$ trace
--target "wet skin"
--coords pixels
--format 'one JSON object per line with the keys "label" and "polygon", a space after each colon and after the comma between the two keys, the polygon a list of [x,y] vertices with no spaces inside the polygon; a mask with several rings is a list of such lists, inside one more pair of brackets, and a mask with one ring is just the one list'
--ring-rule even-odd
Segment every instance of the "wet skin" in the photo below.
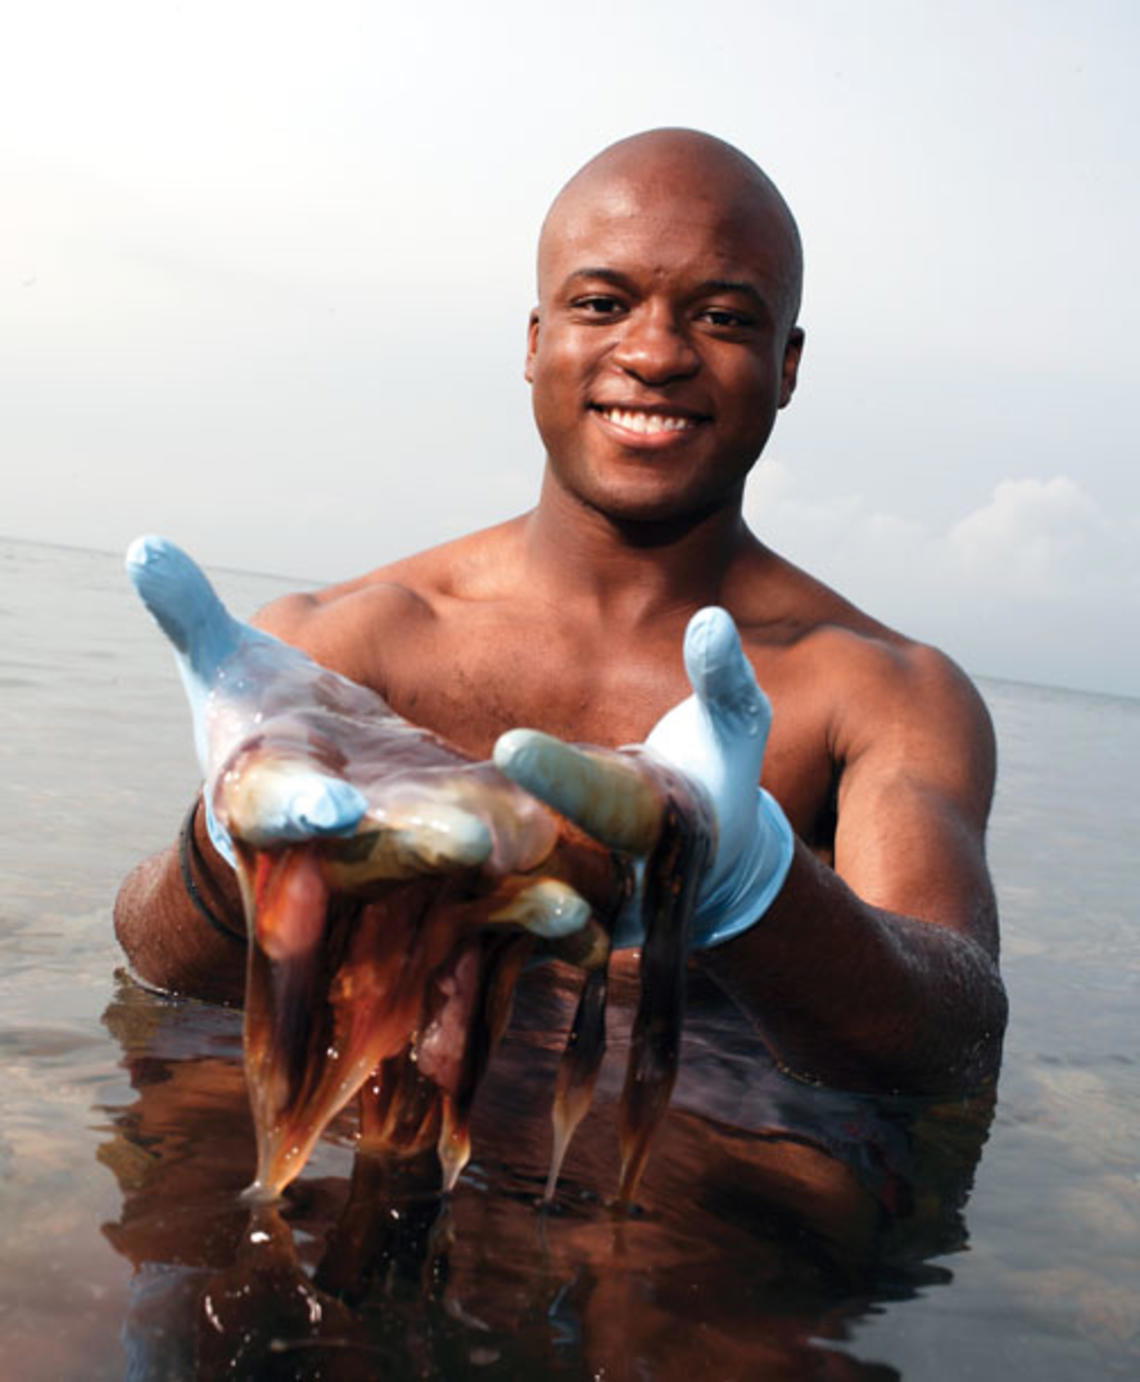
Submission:
{"label": "wet skin", "polygon": [[[743,1003],[778,1057],[795,1072],[849,1086],[921,1092],[973,1086],[995,1073],[1006,1009],[996,966],[996,917],[983,849],[995,761],[988,717],[968,680],[943,656],[885,627],[763,545],[744,526],[739,505],[744,476],[794,387],[802,340],[792,325],[796,277],[785,211],[733,156],[703,137],[659,131],[607,152],[567,188],[548,221],[540,256],[540,300],[530,327],[527,369],[548,457],[539,504],[530,514],[313,595],[292,597],[263,612],[261,625],[378,692],[400,713],[482,758],[503,730],[527,724],[573,740],[613,745],[636,742],[688,691],[680,656],[684,626],[696,608],[717,603],[731,612],[775,714],[763,778],[800,838],[795,862],[782,893],[757,927],[698,960]],[[192,914],[170,854],[147,862],[125,885],[116,914],[121,938],[145,978],[175,989],[238,997],[241,959]]]}

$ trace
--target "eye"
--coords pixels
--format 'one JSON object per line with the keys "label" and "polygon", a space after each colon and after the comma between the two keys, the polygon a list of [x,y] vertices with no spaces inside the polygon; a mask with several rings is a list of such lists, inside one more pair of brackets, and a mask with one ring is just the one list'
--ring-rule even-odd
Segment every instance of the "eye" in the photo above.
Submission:
{"label": "eye", "polygon": [[604,318],[609,318],[617,315],[624,309],[621,301],[612,295],[596,294],[590,294],[576,299],[571,304],[572,308],[588,316]]}
{"label": "eye", "polygon": [[753,325],[753,320],[748,314],[732,309],[720,307],[707,307],[700,312],[699,319],[716,328],[730,330],[740,330],[745,329]]}

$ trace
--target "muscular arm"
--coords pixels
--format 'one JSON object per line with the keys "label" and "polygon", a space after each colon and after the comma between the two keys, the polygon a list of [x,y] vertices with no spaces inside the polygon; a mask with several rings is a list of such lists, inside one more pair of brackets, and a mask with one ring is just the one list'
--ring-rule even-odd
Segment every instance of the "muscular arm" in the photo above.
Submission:
{"label": "muscular arm", "polygon": [[[996,1073],[1007,1008],[998,972],[996,907],[984,857],[984,832],[995,767],[992,733],[984,707],[966,679],[937,653],[922,648],[876,654],[865,678],[848,693],[834,748],[843,763],[833,872],[800,843],[783,891],[757,925],[726,944],[704,953],[703,963],[754,1015],[779,1058],[796,1074],[865,1089],[939,1093],[976,1085]],[[885,677],[880,664],[885,657],[893,664]]]}

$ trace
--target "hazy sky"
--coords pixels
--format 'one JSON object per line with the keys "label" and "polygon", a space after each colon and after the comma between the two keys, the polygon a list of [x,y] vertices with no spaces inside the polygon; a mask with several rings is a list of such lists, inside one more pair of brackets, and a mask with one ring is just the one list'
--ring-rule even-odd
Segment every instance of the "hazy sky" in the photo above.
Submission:
{"label": "hazy sky", "polygon": [[206,561],[323,579],[343,576],[530,506],[542,461],[520,368],[536,231],[548,200],[577,165],[610,140],[653,124],[692,124],[737,142],[771,172],[794,207],[806,242],[806,351],[800,387],[753,482],[747,511],[762,537],[890,622],[947,648],[973,671],[1140,695],[1140,485],[1137,413],[1140,211],[1136,150],[1140,9],[1134,3],[960,0],[953,4],[634,0],[569,5],[259,1],[38,0],[7,20],[0,58],[0,446],[4,462],[0,533],[112,549],[144,530],[168,533]]}

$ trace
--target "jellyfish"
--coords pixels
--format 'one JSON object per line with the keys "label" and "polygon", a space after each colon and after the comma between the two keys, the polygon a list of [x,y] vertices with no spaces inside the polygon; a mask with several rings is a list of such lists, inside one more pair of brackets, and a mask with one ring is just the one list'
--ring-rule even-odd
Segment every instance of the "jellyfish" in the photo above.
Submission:
{"label": "jellyfish", "polygon": [[550,958],[568,961],[583,973],[580,997],[552,1092],[553,1146],[546,1198],[553,1196],[565,1151],[590,1102],[604,1050],[607,970],[616,935],[633,914],[642,936],[640,991],[620,1109],[621,1173],[615,1202],[630,1205],[675,1081],[684,1011],[684,978],[695,887],[716,840],[708,801],[685,775],[642,749],[573,748],[538,734],[502,746],[505,753],[543,755],[543,771],[566,774],[562,790],[575,800],[575,824],[525,791],[489,761],[479,761],[395,713],[376,692],[317,664],[303,652],[231,616],[193,559],[163,538],[142,538],[132,544],[126,564],[136,590],[172,644],[191,708],[209,833],[238,877],[248,936],[243,1055],[259,1153],[250,1199],[271,1202],[300,1174],[327,1124],[354,1098],[359,1106],[360,1150],[407,1159],[435,1147],[442,1190],[452,1189],[471,1153],[469,1121],[481,1078],[509,1021],[515,984],[525,965]]}

